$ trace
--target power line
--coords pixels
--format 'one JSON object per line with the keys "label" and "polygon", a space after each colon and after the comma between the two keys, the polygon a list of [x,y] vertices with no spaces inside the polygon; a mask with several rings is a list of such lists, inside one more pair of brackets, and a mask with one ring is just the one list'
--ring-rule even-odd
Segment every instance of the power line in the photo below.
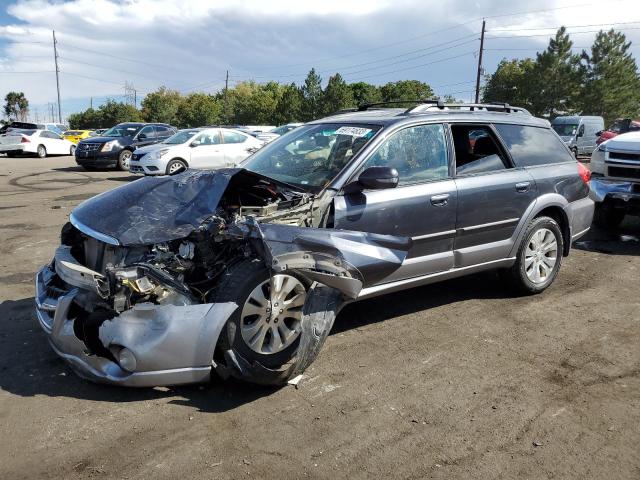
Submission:
{"label": "power line", "polygon": [[54,73],[55,71],[56,70],[51,70],[31,71],[16,71],[4,70],[0,70],[0,74],[37,74],[50,73]]}
{"label": "power line", "polygon": [[[343,74],[347,75],[359,73],[411,61],[445,51],[454,48],[475,42],[475,38],[466,41],[460,42],[462,40],[469,39],[469,37],[475,37],[478,33],[474,33],[456,39],[400,54],[371,61],[344,67],[329,68],[316,71],[320,74],[330,73],[338,71]],[[344,71],[350,69],[396,59],[420,52],[443,46],[450,45],[446,48],[435,51],[421,54],[408,59],[396,61],[387,64],[360,70],[354,72]],[[297,73],[293,74],[285,74],[272,76],[264,75],[257,76],[247,75],[251,78],[282,78],[303,77],[307,73]],[[453,45],[449,44],[456,43]]]}
{"label": "power line", "polygon": [[640,21],[634,21],[632,22],[611,22],[598,24],[576,25],[565,25],[550,27],[512,28],[491,29],[487,32],[512,32],[525,31],[548,30],[556,30],[562,27],[568,28],[577,28],[598,27],[614,25],[620,25],[639,24]]}
{"label": "power line", "polygon": [[383,76],[392,73],[400,72],[431,65],[434,64],[439,63],[466,56],[475,54],[475,51],[469,51],[459,55],[448,57],[430,62],[426,63],[393,70],[385,72],[381,72],[371,75],[366,76],[358,77],[359,80],[369,78],[376,76]]}
{"label": "power line", "polygon": [[[520,38],[546,37],[554,36],[552,34],[546,33],[540,34],[517,35],[505,36],[497,36],[485,37],[485,39],[497,39]],[[575,32],[567,31],[566,34],[574,35],[600,32],[602,30],[590,30],[586,31],[581,31]],[[624,30],[640,30],[640,27],[629,27]]]}

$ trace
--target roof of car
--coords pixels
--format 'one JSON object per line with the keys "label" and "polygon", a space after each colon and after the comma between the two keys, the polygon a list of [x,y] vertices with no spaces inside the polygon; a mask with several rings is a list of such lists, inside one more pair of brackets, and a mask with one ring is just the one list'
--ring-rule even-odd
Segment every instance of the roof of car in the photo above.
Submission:
{"label": "roof of car", "polygon": [[380,108],[340,113],[311,122],[313,124],[336,122],[347,123],[371,124],[385,126],[400,123],[414,123],[419,120],[460,122],[512,123],[525,125],[549,127],[549,121],[535,117],[527,113],[519,112],[509,112],[480,110],[444,109],[433,108],[409,111],[405,108]]}

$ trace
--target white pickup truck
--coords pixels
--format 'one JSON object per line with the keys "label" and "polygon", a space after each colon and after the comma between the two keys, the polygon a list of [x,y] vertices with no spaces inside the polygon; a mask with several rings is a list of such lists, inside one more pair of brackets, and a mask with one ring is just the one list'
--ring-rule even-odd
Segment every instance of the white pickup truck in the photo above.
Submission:
{"label": "white pickup truck", "polygon": [[596,203],[594,222],[601,227],[614,227],[620,224],[626,215],[640,215],[640,132],[632,132],[619,135],[602,143],[593,153],[591,159],[591,168],[592,176],[590,184],[592,198]]}

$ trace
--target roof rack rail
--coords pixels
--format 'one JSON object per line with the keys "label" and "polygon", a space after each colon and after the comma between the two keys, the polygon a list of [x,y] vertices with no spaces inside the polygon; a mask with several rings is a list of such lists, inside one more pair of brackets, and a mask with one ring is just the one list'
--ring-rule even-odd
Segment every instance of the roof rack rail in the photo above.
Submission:
{"label": "roof rack rail", "polygon": [[[505,102],[490,102],[488,103],[443,103],[442,107],[438,104],[438,108],[469,108],[470,111],[481,110],[511,113],[523,113],[528,115],[532,114],[524,108],[512,106]],[[407,110],[405,113],[410,113],[423,105],[417,105]]]}
{"label": "roof rack rail", "polygon": [[413,103],[418,104],[415,106],[426,104],[433,104],[440,108],[444,108],[444,103],[439,99],[417,99],[413,100],[394,100],[388,101],[363,104],[358,105],[357,111],[365,111],[373,107],[388,105],[396,105],[409,103]]}

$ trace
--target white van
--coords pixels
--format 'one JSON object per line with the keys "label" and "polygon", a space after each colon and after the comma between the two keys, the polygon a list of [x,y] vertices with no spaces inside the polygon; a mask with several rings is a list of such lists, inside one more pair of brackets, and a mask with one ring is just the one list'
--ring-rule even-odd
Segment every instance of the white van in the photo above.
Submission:
{"label": "white van", "polygon": [[604,130],[604,121],[603,117],[597,116],[562,116],[554,119],[551,123],[553,128],[577,158],[578,155],[590,155],[596,147],[596,141],[599,137],[599,133]]}

